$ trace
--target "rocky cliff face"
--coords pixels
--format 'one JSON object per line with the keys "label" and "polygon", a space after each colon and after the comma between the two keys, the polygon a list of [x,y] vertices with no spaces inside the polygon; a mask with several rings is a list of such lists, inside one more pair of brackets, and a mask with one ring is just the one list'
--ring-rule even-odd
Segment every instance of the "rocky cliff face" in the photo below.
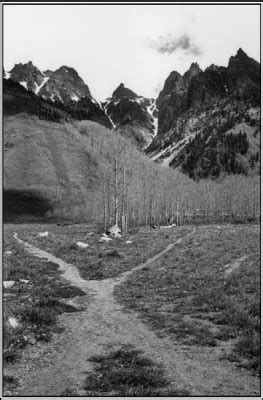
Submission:
{"label": "rocky cliff face", "polygon": [[19,83],[27,89],[35,93],[37,93],[42,85],[45,81],[45,74],[38,69],[38,68],[33,65],[32,61],[30,61],[26,64],[21,64],[23,63],[16,64],[6,77],[11,79],[14,81]]}
{"label": "rocky cliff face", "polygon": [[[259,148],[260,119],[259,115],[260,97],[260,64],[247,56],[240,48],[236,55],[231,57],[227,67],[211,66],[202,71],[197,64],[193,63],[188,71],[183,76],[174,70],[166,80],[163,88],[156,101],[159,110],[158,133],[146,151],[154,160],[176,168],[178,167],[194,179],[205,178],[209,176],[218,177],[222,172],[233,173],[248,173],[253,168],[258,168]],[[229,143],[229,134],[238,137]],[[241,148],[237,143],[249,142]],[[235,147],[231,149],[231,142],[233,146],[236,141]]]}
{"label": "rocky cliff face", "polygon": [[158,111],[154,99],[148,99],[135,93],[131,90],[125,87],[122,82],[113,93],[111,97],[106,100],[103,104],[104,109],[113,124],[115,129],[117,129],[127,136],[135,138],[136,142],[142,147],[148,146],[157,132],[157,123]]}
{"label": "rocky cliff face", "polygon": [[44,72],[47,79],[45,85],[39,90],[39,95],[46,99],[57,100],[61,101],[65,104],[70,104],[71,101],[78,102],[82,97],[92,98],[90,91],[88,87],[80,77],[75,69],[65,66],[63,66],[53,72],[51,71],[46,71]]}
{"label": "rocky cliff face", "polygon": [[[31,61],[26,64],[16,64],[12,70],[3,74],[6,82],[4,86],[5,94],[4,110],[9,113],[25,110],[40,116],[54,121],[71,118],[93,120],[111,129],[118,130],[125,136],[130,138],[154,160],[168,166],[179,169],[194,179],[211,177],[216,178],[226,173],[241,173],[246,174],[259,171],[260,161],[260,64],[249,56],[240,48],[234,56],[230,57],[227,67],[211,65],[202,71],[197,63],[192,63],[189,69],[182,75],[176,71],[172,71],[166,80],[162,90],[156,100],[143,97],[120,84],[108,99],[103,104],[93,98],[88,87],[74,69],[64,65],[55,71],[40,71]],[[27,90],[28,96],[16,86],[8,85],[7,81],[20,83]],[[37,100],[42,99],[42,103]]]}
{"label": "rocky cliff face", "polygon": [[28,90],[34,93],[38,96],[48,101],[52,102],[64,110],[74,118],[79,119],[87,119],[95,121],[109,128],[114,127],[105,113],[99,102],[94,99],[91,94],[89,88],[84,82],[75,69],[67,66],[63,66],[53,72],[49,70],[42,72],[30,62],[26,64],[16,64],[10,72],[5,73],[4,77],[18,83]]}

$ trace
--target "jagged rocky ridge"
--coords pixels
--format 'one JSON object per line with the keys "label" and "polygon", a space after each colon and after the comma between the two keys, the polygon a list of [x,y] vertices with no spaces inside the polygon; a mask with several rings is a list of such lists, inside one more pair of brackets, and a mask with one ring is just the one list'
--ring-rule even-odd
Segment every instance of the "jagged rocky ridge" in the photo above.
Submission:
{"label": "jagged rocky ridge", "polygon": [[156,101],[159,110],[158,127],[158,133],[146,150],[147,154],[155,160],[169,166],[180,169],[192,178],[197,179],[210,177],[216,178],[225,173],[248,173],[259,170],[260,130],[260,64],[245,54],[243,50],[239,49],[236,55],[231,57],[227,67],[211,66],[202,71],[197,63],[193,63],[188,71],[183,76],[174,70],[166,80],[163,88]]}
{"label": "jagged rocky ridge", "polygon": [[126,136],[134,138],[137,143],[143,148],[150,144],[157,132],[158,120],[158,111],[154,99],[149,99],[138,95],[131,90],[125,87],[122,82],[113,93],[111,97],[107,99],[103,104],[104,109],[107,115],[110,119],[115,129],[116,129]]}
{"label": "jagged rocky ridge", "polygon": [[53,72],[49,70],[42,72],[30,61],[26,64],[16,64],[11,71],[4,73],[4,78],[18,83],[31,92],[61,109],[76,119],[86,119],[95,121],[109,128],[112,128],[112,124],[100,104],[91,95],[89,88],[75,70],[74,68],[63,66]]}
{"label": "jagged rocky ridge", "polygon": [[71,101],[78,101],[83,97],[92,98],[88,87],[79,76],[77,72],[72,68],[65,66],[63,66],[54,71],[47,71],[41,72],[38,68],[33,65],[32,61],[30,61],[26,64],[15,64],[11,71],[9,71],[5,77],[19,83],[29,90],[37,94],[46,99],[57,101],[60,101],[65,104],[69,103]]}
{"label": "jagged rocky ridge", "polygon": [[121,84],[105,102],[101,103],[93,98],[88,87],[73,68],[63,66],[55,71],[41,71],[30,62],[26,64],[16,64],[12,70],[4,74],[4,113],[25,112],[35,113],[41,118],[57,121],[72,119],[89,119],[121,132],[125,136],[133,139],[154,160],[168,166],[179,169],[194,179],[211,177],[215,178],[227,173],[242,173],[259,172],[260,157],[260,64],[248,56],[240,48],[236,55],[230,58],[227,67],[212,65],[202,71],[196,62],[182,75],[174,70],[165,81],[163,89],[156,100],[140,96]]}
{"label": "jagged rocky ridge", "polygon": [[[53,72],[49,70],[42,72],[30,61],[26,64],[16,64],[10,72],[4,73],[4,78],[18,83],[31,92],[66,112],[76,119],[89,119],[100,123],[111,129],[117,129],[125,136],[133,139],[140,147],[144,148],[151,143],[153,137],[157,132],[157,117],[158,113],[154,99],[149,99],[139,96],[122,84],[113,92],[112,96],[103,103],[94,99],[90,92],[89,88],[84,82],[75,69],[67,66],[63,66]],[[43,112],[37,114],[42,117]],[[31,111],[35,107],[30,107]]]}

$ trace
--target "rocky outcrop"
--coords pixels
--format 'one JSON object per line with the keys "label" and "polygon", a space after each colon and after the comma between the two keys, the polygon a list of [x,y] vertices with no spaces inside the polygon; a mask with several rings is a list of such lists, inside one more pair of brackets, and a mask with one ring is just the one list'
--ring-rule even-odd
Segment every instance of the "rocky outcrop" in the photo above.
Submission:
{"label": "rocky outcrop", "polygon": [[131,90],[125,87],[122,82],[113,93],[111,97],[106,100],[103,104],[104,109],[113,124],[115,129],[117,129],[126,136],[134,139],[140,147],[144,148],[151,142],[157,131],[157,123],[158,111],[154,99],[148,99],[142,96],[140,96]]}
{"label": "rocky outcrop", "polygon": [[[18,83],[30,92],[47,101],[53,103],[55,107],[60,109],[68,115],[76,119],[86,119],[95,121],[109,128],[113,128],[113,126],[99,102],[94,99],[91,94],[89,88],[84,82],[75,69],[67,66],[63,66],[53,72],[49,70],[42,72],[30,61],[26,64],[16,64],[10,72],[4,75],[5,78]],[[8,112],[13,112],[18,109],[23,109],[26,107],[18,102],[23,98],[18,96],[12,104],[8,103]],[[31,105],[25,108],[29,109],[30,113],[34,111],[38,116],[46,115],[42,111],[42,106],[33,107],[32,102],[40,103],[36,99],[32,101],[32,96],[29,96]],[[12,86],[4,85],[10,90]],[[56,120],[61,119],[58,116]]]}
{"label": "rocky outcrop", "polygon": [[16,82],[20,83],[23,86],[27,89],[35,93],[37,93],[39,88],[43,83],[45,78],[45,74],[38,69],[38,68],[33,65],[32,61],[27,62],[29,63],[24,64],[20,63],[15,65],[9,73],[9,78]]}
{"label": "rocky outcrop", "polygon": [[[163,89],[156,100],[159,110],[158,133],[146,151],[154,160],[179,169],[195,178],[212,176],[216,177],[223,172],[234,173],[247,173],[252,165],[257,166],[254,159],[258,159],[259,142],[258,137],[260,129],[260,125],[258,109],[260,105],[260,64],[246,55],[243,50],[239,49],[236,55],[231,57],[227,67],[221,67],[213,64],[202,71],[196,62],[192,64],[189,70],[182,75],[174,70],[165,81]],[[235,149],[228,148],[224,153],[211,147],[222,148],[222,137],[231,133],[236,134],[249,135],[249,137],[230,140],[226,138],[225,142],[235,144]],[[226,165],[225,157],[231,158],[231,167]],[[240,124],[244,124],[240,132]],[[247,147],[246,140],[250,143]],[[235,153],[235,158],[231,154]]]}
{"label": "rocky outcrop", "polygon": [[53,72],[51,71],[45,71],[45,74],[48,78],[45,84],[39,91],[39,95],[46,99],[56,100],[60,101],[65,104],[71,104],[71,102],[78,102],[82,97],[92,98],[89,88],[84,82],[75,69],[67,66],[63,66]]}

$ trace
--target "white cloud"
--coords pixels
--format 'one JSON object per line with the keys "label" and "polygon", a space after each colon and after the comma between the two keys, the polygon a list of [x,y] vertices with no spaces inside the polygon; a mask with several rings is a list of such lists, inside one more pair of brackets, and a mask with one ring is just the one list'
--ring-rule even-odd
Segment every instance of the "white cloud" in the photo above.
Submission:
{"label": "white cloud", "polygon": [[175,37],[168,33],[166,36],[160,36],[157,40],[153,41],[149,41],[149,46],[153,48],[162,54],[168,54],[170,55],[180,50],[190,54],[196,55],[200,55],[203,53],[200,49],[193,41],[186,32],[178,37]]}

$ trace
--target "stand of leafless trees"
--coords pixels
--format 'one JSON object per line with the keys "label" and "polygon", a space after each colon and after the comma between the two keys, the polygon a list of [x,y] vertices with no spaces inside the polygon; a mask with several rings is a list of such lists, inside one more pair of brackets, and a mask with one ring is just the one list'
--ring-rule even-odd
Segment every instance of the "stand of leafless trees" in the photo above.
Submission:
{"label": "stand of leafless trees", "polygon": [[61,215],[68,214],[81,220],[100,222],[103,230],[117,223],[124,231],[131,227],[174,224],[228,222],[259,222],[260,216],[260,177],[253,175],[249,176],[237,175],[227,176],[218,181],[207,180],[195,182],[183,174],[174,170],[153,162],[133,145],[130,141],[118,134],[88,121],[83,121],[74,128],[68,124],[68,133],[74,136],[98,160],[98,187],[90,191],[88,187],[83,204],[71,208],[67,211],[59,207]]}

